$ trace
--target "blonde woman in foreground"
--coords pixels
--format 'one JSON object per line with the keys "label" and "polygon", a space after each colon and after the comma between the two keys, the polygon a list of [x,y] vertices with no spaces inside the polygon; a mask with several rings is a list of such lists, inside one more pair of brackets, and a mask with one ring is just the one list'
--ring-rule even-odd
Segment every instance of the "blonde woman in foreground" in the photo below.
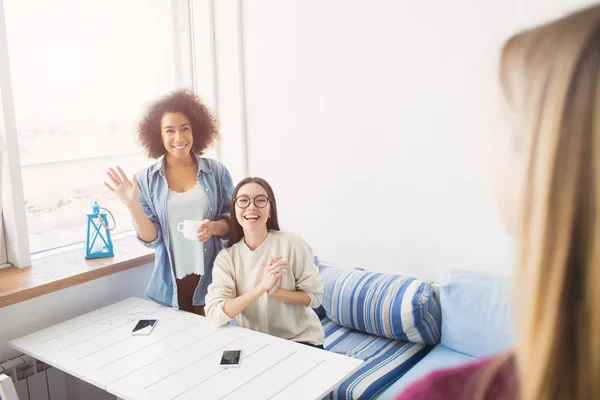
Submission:
{"label": "blonde woman in foreground", "polygon": [[600,5],[596,5],[547,24],[517,34],[505,44],[502,54],[500,75],[510,128],[504,138],[507,151],[498,167],[504,176],[499,181],[499,203],[507,224],[518,240],[519,250],[518,264],[515,270],[515,309],[518,315],[515,350],[473,364],[435,372],[409,387],[397,399],[466,399],[581,400],[600,399]]}

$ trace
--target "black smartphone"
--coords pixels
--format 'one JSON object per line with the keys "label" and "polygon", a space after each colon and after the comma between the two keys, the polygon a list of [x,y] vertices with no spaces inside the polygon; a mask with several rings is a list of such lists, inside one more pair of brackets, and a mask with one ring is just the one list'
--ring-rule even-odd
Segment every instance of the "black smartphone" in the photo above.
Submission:
{"label": "black smartphone", "polygon": [[241,350],[224,350],[222,356],[220,366],[225,368],[234,367],[238,367],[239,365],[240,358],[241,354]]}
{"label": "black smartphone", "polygon": [[141,319],[143,320],[139,320],[135,327],[133,328],[132,333],[134,335],[149,335],[157,324],[157,320],[155,319]]}

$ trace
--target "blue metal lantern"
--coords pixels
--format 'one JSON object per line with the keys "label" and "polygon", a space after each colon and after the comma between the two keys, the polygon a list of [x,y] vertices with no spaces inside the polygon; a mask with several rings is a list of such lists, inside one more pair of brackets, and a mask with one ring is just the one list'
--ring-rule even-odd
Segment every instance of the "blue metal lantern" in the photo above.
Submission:
{"label": "blue metal lantern", "polygon": [[90,259],[108,257],[114,256],[113,247],[109,231],[114,229],[116,225],[111,228],[108,225],[107,214],[100,211],[105,211],[109,213],[114,222],[114,218],[111,212],[107,209],[102,208],[96,201],[92,207],[92,213],[87,215],[88,219],[87,228],[87,232],[85,244],[86,252],[85,258]]}

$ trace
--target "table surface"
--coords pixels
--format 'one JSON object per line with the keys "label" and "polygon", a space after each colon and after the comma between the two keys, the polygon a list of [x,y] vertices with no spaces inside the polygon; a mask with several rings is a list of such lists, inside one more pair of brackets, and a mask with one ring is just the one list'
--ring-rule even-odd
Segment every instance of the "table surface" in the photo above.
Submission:
{"label": "table surface", "polygon": [[[215,328],[207,318],[138,298],[130,298],[9,342],[10,346],[103,389],[125,400],[208,399],[321,399],[362,364],[360,360],[293,342],[232,325]],[[238,368],[220,368],[219,363],[223,350],[242,350],[241,362]],[[146,336],[133,336],[131,331],[139,319],[157,319],[158,323],[151,334]]]}

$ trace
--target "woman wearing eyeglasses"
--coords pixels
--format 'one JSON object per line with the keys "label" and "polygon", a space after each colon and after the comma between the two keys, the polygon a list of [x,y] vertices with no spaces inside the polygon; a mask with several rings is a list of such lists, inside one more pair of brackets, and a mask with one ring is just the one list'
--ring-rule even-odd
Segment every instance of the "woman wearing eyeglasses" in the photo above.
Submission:
{"label": "woman wearing eyeglasses", "polygon": [[236,322],[240,326],[286,339],[321,348],[324,340],[324,332],[318,317],[312,309],[321,305],[323,285],[309,245],[299,237],[291,233],[280,231],[278,222],[276,201],[271,186],[262,178],[245,178],[234,189],[231,209],[235,211],[235,218],[231,218],[228,247],[218,254],[213,267],[213,280],[206,297],[206,315],[217,325],[223,325],[235,318]]}

